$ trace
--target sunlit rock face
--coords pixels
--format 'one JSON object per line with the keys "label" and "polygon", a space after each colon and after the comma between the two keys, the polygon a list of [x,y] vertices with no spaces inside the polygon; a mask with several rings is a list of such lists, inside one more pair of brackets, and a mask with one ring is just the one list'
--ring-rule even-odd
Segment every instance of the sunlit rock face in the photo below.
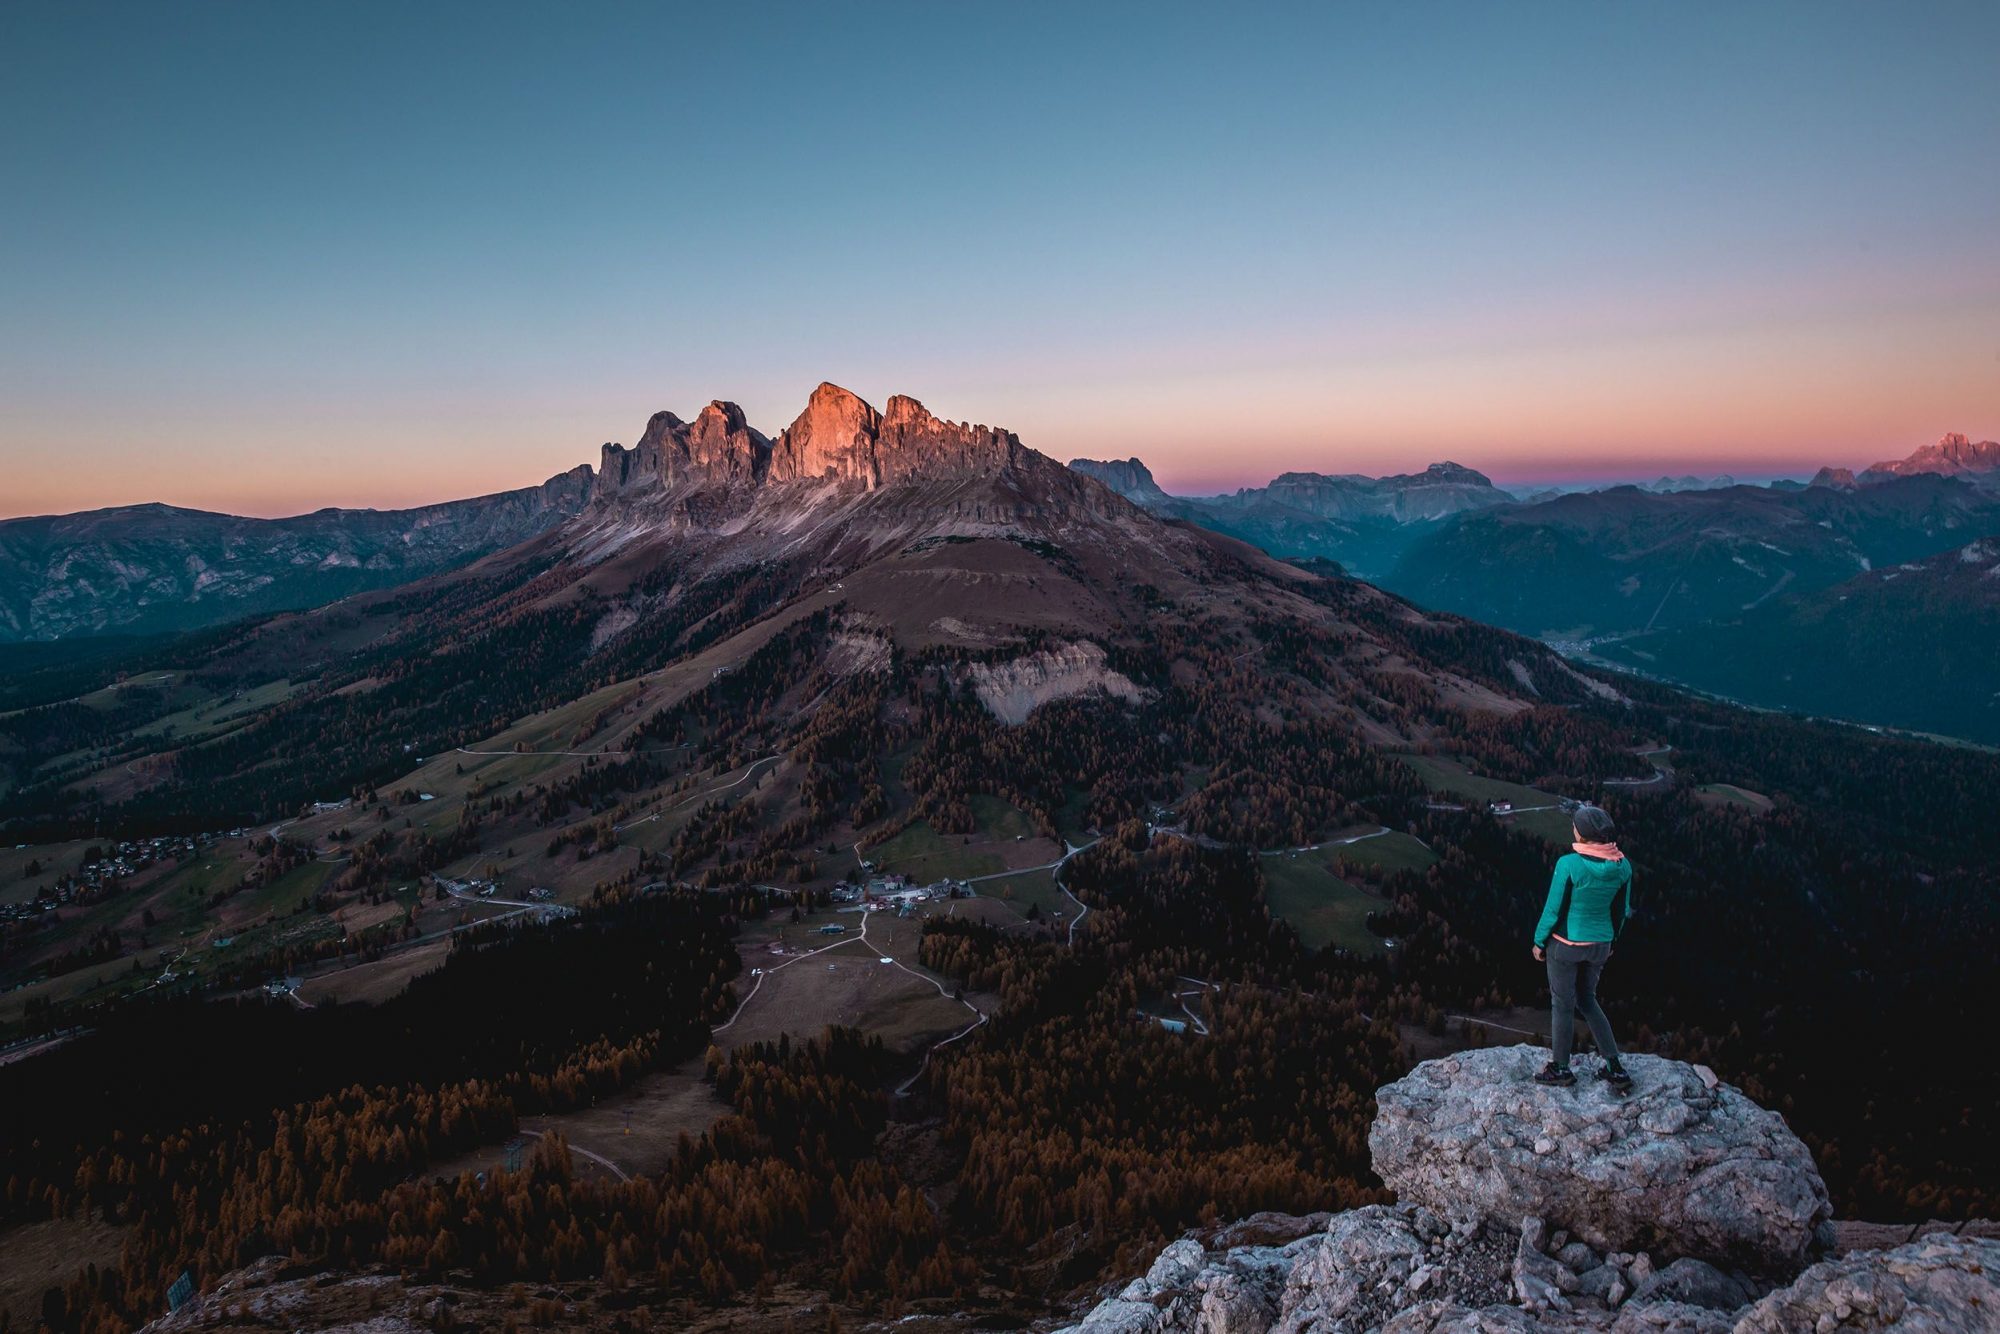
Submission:
{"label": "sunlit rock face", "polygon": [[1975,442],[1963,433],[1948,433],[1936,443],[1919,448],[1903,459],[1878,462],[1864,471],[1859,480],[1866,482],[1920,474],[1932,474],[1978,478],[2000,474],[2000,442],[1988,441]]}
{"label": "sunlit rock face", "polygon": [[914,476],[930,479],[991,475],[1021,461],[1022,446],[1014,434],[991,427],[947,422],[932,415],[918,400],[900,395],[892,397],[880,414],[851,391],[823,382],[812,394],[804,411],[781,435],[774,448],[771,473],[772,481],[821,480],[858,483],[870,489]]}
{"label": "sunlit rock face", "polygon": [[883,418],[875,409],[849,390],[824,382],[813,391],[804,410],[780,436],[775,447],[771,474],[774,481],[809,480],[856,481],[873,487],[881,482],[875,447]]}

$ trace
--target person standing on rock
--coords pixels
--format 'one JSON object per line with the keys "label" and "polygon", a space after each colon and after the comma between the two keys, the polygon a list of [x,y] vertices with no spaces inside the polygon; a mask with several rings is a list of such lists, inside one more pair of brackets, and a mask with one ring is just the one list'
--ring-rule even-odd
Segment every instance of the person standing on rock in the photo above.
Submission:
{"label": "person standing on rock", "polygon": [[1619,931],[1630,913],[1632,868],[1615,841],[1616,825],[1607,811],[1584,804],[1573,815],[1573,851],[1558,858],[1534,939],[1534,958],[1546,962],[1552,1002],[1553,1059],[1534,1078],[1541,1084],[1568,1086],[1576,1082],[1569,1065],[1577,1013],[1582,1015],[1604,1060],[1603,1078],[1620,1092],[1632,1087],[1609,1023],[1596,998],[1596,987]]}

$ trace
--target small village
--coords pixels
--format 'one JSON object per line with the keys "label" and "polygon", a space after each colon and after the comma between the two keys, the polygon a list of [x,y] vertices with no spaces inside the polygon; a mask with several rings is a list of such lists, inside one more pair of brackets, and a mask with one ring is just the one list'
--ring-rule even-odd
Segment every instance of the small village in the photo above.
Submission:
{"label": "small village", "polygon": [[[973,897],[975,893],[969,881],[946,878],[927,884],[917,885],[907,874],[878,872],[872,863],[864,861],[861,865],[867,879],[860,883],[846,882],[835,886],[827,896],[837,912],[892,912],[897,918],[915,917],[919,905]],[[838,922],[818,926],[817,934],[830,937],[845,935],[851,928]],[[793,952],[783,941],[774,941],[770,947],[771,953],[781,956]]]}
{"label": "small village", "polygon": [[[32,899],[0,906],[0,923],[26,921],[74,903],[94,902],[122,881],[163,861],[195,857],[201,850],[225,838],[241,836],[246,831],[238,830],[185,836],[165,836],[121,842],[87,850],[84,862],[75,873],[61,876]],[[40,865],[30,862],[29,877],[40,873]]]}

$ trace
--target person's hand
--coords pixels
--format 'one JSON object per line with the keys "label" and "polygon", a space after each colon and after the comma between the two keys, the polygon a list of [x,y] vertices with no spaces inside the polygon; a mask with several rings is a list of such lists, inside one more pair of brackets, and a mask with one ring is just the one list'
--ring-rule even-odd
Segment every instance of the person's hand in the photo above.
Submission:
{"label": "person's hand", "polygon": [[1544,961],[1544,948],[1536,945],[1533,949],[1533,956],[1536,961]]}

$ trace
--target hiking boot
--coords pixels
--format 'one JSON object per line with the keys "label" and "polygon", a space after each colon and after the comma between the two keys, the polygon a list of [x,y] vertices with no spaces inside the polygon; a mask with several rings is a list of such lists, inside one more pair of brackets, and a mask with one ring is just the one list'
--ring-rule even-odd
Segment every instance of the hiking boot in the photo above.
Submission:
{"label": "hiking boot", "polygon": [[1631,1091],[1634,1082],[1630,1074],[1620,1066],[1607,1064],[1599,1070],[1599,1077],[1616,1091],[1621,1093]]}
{"label": "hiking boot", "polygon": [[1574,1085],[1576,1081],[1574,1074],[1567,1065],[1559,1066],[1551,1062],[1534,1076],[1535,1082],[1545,1085],[1566,1087]]}

